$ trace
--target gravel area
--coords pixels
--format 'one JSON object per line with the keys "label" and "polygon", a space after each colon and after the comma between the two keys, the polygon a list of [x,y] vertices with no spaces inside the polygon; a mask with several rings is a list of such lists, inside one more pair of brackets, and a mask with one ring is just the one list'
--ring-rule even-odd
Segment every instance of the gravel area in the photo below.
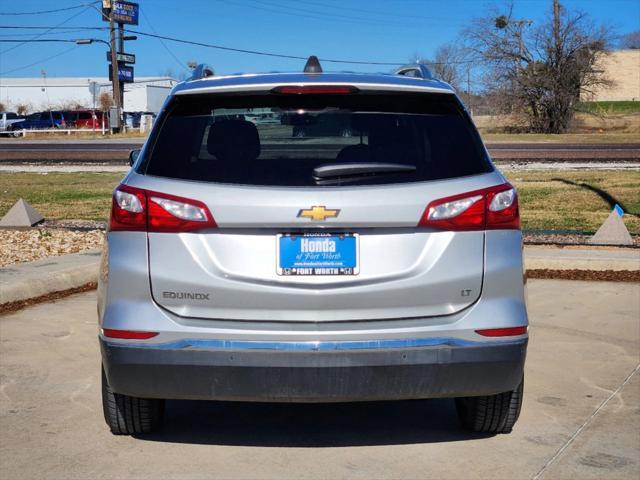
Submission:
{"label": "gravel area", "polygon": [[37,228],[30,230],[0,230],[0,268],[15,263],[28,262],[48,257],[80,252],[85,250],[101,248],[104,237],[104,232],[100,230],[79,231],[56,229]]}

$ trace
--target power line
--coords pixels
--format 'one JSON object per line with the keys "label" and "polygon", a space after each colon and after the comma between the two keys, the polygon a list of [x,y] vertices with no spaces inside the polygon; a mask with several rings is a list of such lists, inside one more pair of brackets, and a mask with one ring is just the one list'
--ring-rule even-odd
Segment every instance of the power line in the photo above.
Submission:
{"label": "power line", "polygon": [[72,46],[72,47],[52,56],[48,56],[30,64],[10,70],[4,72],[0,72],[0,75],[6,75],[18,71],[23,70],[42,63],[47,62],[51,60],[61,56],[74,50],[79,47],[77,45]]}
{"label": "power line", "polygon": [[[163,39],[158,39],[164,48],[173,58],[180,66],[183,69],[188,72],[190,71],[185,64],[181,61],[178,58],[169,48],[165,43]],[[146,15],[143,8],[140,11],[154,34],[157,34],[157,32]]]}
{"label": "power line", "polygon": [[[34,33],[1,33],[0,38],[7,38],[28,37],[32,37]],[[72,30],[66,30],[54,32],[49,32],[49,35],[59,35],[63,34],[65,35],[75,33],[83,33],[87,30],[75,29]]]}
{"label": "power line", "polygon": [[[366,19],[347,16],[343,15],[327,14],[320,12],[311,10],[285,6],[272,3],[261,2],[258,0],[247,0],[257,4],[252,5],[229,0],[216,0],[234,6],[264,11],[281,15],[314,19],[324,21],[330,20],[330,21],[351,23],[356,24],[374,26],[388,26],[392,22],[387,22],[377,19]],[[408,25],[404,23],[404,27],[416,27],[416,25]],[[394,24],[397,26],[400,24]]]}
{"label": "power line", "polygon": [[5,16],[13,16],[32,15],[45,14],[66,11],[77,9],[81,8],[86,7],[92,3],[95,4],[101,2],[96,1],[88,4],[87,3],[74,6],[56,9],[39,11],[25,12],[0,12],[0,15]]}
{"label": "power line", "polygon": [[[57,28],[83,13],[88,10],[92,6],[89,4],[86,6],[79,12],[69,17],[54,27],[46,30],[34,36],[33,39],[36,39],[48,33],[55,28]],[[25,41],[24,43],[20,43],[12,47],[0,52],[0,56],[1,55],[20,47],[28,42]]]}
{"label": "power line", "polygon": [[63,32],[71,29],[88,30],[108,30],[110,27],[99,27],[77,26],[71,26],[67,27],[57,26],[27,26],[5,25],[0,25],[0,29],[24,29],[47,30],[62,30]]}
{"label": "power line", "polygon": [[[248,54],[272,57],[302,60],[307,60],[308,57],[294,55],[284,54],[254,50],[236,48],[181,39],[134,30],[125,29],[124,32],[180,43],[203,47]],[[403,65],[405,62],[374,62],[354,60],[334,59],[321,58],[320,60],[325,62],[332,63],[355,64],[393,66]]]}
{"label": "power line", "polygon": [[343,5],[342,2],[338,4],[331,4],[307,0],[296,0],[292,3],[300,4],[300,3],[323,8],[336,9],[340,11],[350,11],[385,17],[385,22],[389,17],[406,18],[418,20],[423,24],[422,20],[436,21],[439,24],[445,21],[453,21],[450,19],[445,19],[412,14],[404,14],[395,12],[348,7]]}
{"label": "power line", "polygon": [[0,43],[16,43],[20,42],[25,43],[38,43],[43,42],[41,43],[58,42],[71,43],[75,43],[75,40],[71,39],[30,39],[26,40],[22,39],[0,39]]}
{"label": "power line", "polygon": [[[219,45],[193,41],[144,32],[136,30],[125,29],[124,32],[155,38],[186,44],[203,47],[248,54],[272,57],[301,60],[307,60],[309,57],[302,56],[269,52],[254,50],[229,47]],[[381,62],[341,59],[319,58],[323,62],[329,63],[352,64],[370,65],[387,66],[399,66],[404,65],[408,62]],[[464,61],[440,62],[423,62],[428,65],[453,64],[463,64],[474,63],[470,60]]]}

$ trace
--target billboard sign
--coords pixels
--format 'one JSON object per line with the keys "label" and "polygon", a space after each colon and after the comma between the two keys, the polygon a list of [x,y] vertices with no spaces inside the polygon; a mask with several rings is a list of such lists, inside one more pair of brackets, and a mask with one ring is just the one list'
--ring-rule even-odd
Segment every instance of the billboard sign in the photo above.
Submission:
{"label": "billboard sign", "polygon": [[[120,82],[129,83],[134,83],[134,68],[129,66],[122,65],[118,64],[118,78]],[[109,66],[109,79],[111,82],[113,78],[111,64]]]}
{"label": "billboard sign", "polygon": [[[114,22],[123,24],[138,25],[139,9],[139,5],[135,3],[117,0],[111,2],[112,14]],[[109,18],[103,16],[103,20],[109,21]]]}
{"label": "billboard sign", "polygon": [[[119,62],[131,64],[135,64],[135,55],[121,52],[116,52],[117,62]],[[107,61],[109,61],[110,62],[112,60],[110,51],[106,51]]]}

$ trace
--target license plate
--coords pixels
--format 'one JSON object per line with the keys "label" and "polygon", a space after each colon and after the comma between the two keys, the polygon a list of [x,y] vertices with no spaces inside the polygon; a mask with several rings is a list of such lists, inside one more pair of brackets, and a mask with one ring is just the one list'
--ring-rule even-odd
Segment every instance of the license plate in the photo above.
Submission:
{"label": "license plate", "polygon": [[277,274],[286,276],[297,275],[306,276],[329,275],[357,275],[359,271],[359,241],[358,234],[350,233],[328,234],[277,234]]}

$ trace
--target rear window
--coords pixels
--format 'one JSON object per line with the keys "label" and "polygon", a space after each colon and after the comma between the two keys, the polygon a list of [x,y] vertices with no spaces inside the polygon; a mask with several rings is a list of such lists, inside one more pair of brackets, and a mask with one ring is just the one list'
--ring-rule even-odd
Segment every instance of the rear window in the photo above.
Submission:
{"label": "rear window", "polygon": [[175,97],[153,135],[151,153],[139,169],[141,173],[170,178],[232,184],[271,186],[309,186],[366,185],[428,181],[484,173],[492,170],[477,132],[453,95],[443,94],[410,94],[361,93],[344,95],[282,95],[276,94],[254,95],[188,95]]}

